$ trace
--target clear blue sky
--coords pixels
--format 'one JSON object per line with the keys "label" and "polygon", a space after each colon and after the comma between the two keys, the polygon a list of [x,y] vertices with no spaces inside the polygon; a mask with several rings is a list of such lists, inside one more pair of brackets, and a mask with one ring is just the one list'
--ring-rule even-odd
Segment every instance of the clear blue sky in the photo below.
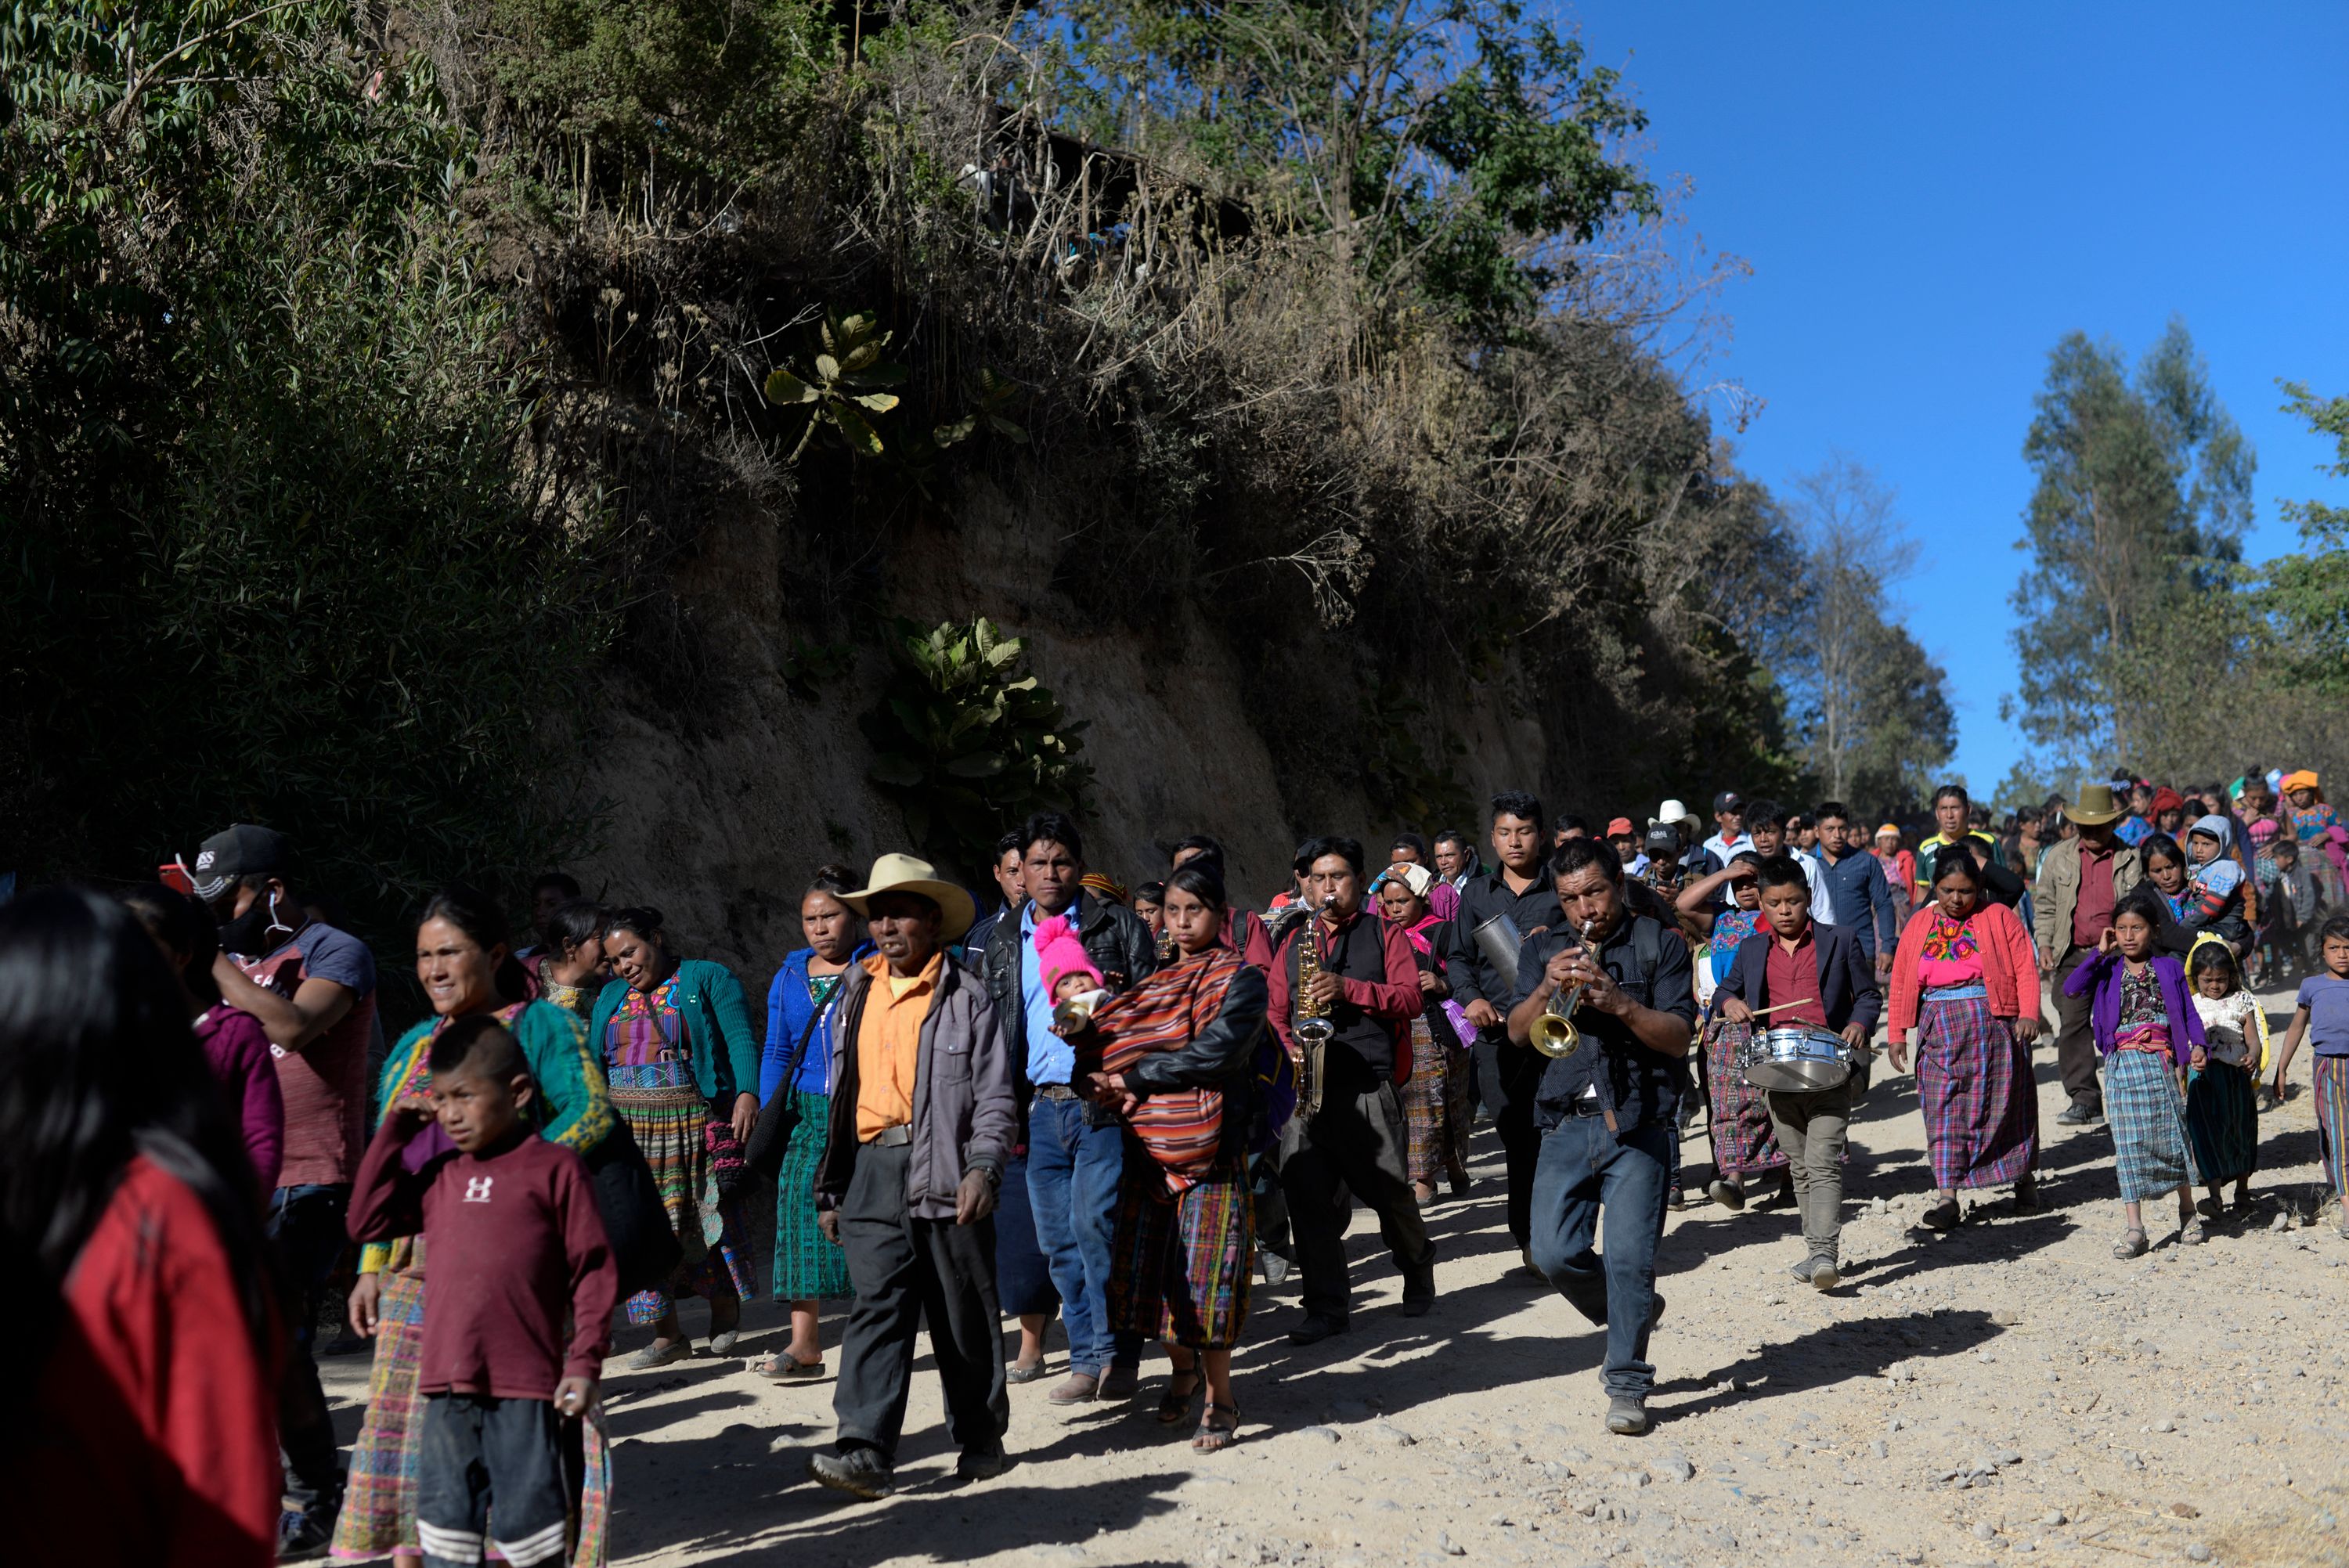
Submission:
{"label": "clear blue sky", "polygon": [[1705,243],[1752,263],[1721,300],[1734,333],[1703,367],[1768,401],[1738,445],[1746,469],[1776,488],[1840,449],[1895,487],[1921,549],[1920,572],[1903,590],[1914,634],[1949,669],[1961,727],[1957,766],[1977,789],[1996,786],[2021,750],[1997,713],[2015,677],[2006,597],[2028,559],[2014,549],[2032,479],[2019,454],[2050,347],[2075,328],[2140,353],[2176,314],[2192,332],[2220,397],[2258,449],[2258,520],[2246,552],[2256,562],[2295,546],[2277,500],[2314,497],[2349,505],[2349,485],[2314,472],[2332,449],[2279,409],[2278,377],[2349,392],[2349,5],[1792,5],[1552,0],[1556,17],[1578,26],[1593,63],[1620,67],[1651,117],[1649,167],[1694,181],[1686,212]]}

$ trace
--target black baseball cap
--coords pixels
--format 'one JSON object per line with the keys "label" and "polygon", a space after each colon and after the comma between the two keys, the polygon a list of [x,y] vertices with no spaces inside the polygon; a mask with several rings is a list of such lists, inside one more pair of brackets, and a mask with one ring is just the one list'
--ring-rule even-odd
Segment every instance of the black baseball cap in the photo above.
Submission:
{"label": "black baseball cap", "polygon": [[285,836],[273,830],[253,824],[237,824],[204,841],[188,871],[195,897],[208,904],[217,900],[242,878],[259,876],[282,876],[287,872],[290,854]]}
{"label": "black baseball cap", "polygon": [[1668,824],[1661,824],[1648,829],[1645,838],[1645,851],[1652,857],[1677,857],[1680,851],[1679,836],[1676,828]]}
{"label": "black baseball cap", "polygon": [[1741,795],[1733,790],[1725,790],[1715,795],[1712,810],[1717,814],[1724,812],[1742,812],[1744,803]]}

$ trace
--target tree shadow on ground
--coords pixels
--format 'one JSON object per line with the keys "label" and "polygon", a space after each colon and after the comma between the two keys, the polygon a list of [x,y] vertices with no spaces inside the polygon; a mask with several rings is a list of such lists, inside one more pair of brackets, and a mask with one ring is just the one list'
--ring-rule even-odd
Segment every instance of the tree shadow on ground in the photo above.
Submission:
{"label": "tree shadow on ground", "polygon": [[1902,1319],[1859,1319],[1828,1325],[1691,1377],[1671,1378],[1657,1384],[1651,1406],[1661,1426],[1699,1416],[1754,1396],[1775,1398],[1799,1395],[1865,1377],[1878,1377],[1895,1364],[1912,1359],[1952,1357],[1974,1352],[2006,1332],[1982,1311],[1964,1310]]}

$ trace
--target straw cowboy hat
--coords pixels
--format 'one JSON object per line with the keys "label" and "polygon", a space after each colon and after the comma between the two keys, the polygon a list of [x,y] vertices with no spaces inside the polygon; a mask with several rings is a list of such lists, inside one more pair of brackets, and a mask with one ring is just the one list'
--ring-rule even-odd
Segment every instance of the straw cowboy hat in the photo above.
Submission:
{"label": "straw cowboy hat", "polygon": [[2093,783],[2081,785],[2079,803],[2064,808],[2064,814],[2075,823],[2085,826],[2101,826],[2116,821],[2128,812],[2126,804],[2116,804],[2113,788],[2110,784]]}
{"label": "straw cowboy hat", "polygon": [[938,878],[933,864],[910,855],[893,853],[881,856],[874,863],[864,889],[841,895],[841,902],[860,916],[870,918],[869,900],[890,892],[917,894],[937,904],[941,912],[940,940],[951,942],[963,936],[976,919],[973,897],[957,884]]}

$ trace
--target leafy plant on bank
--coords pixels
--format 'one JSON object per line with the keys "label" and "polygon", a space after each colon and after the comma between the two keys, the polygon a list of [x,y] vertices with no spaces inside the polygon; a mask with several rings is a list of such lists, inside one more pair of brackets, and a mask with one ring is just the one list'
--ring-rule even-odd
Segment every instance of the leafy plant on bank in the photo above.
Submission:
{"label": "leafy plant on bank", "polygon": [[936,858],[968,870],[984,865],[1004,827],[1039,810],[1079,810],[1093,776],[1092,767],[1078,758],[1085,723],[1073,720],[1026,665],[1020,639],[1006,637],[982,616],[966,624],[942,623],[926,631],[907,619],[894,622],[888,642],[893,673],[881,703],[860,721],[876,753],[867,777],[902,807],[909,834]]}

